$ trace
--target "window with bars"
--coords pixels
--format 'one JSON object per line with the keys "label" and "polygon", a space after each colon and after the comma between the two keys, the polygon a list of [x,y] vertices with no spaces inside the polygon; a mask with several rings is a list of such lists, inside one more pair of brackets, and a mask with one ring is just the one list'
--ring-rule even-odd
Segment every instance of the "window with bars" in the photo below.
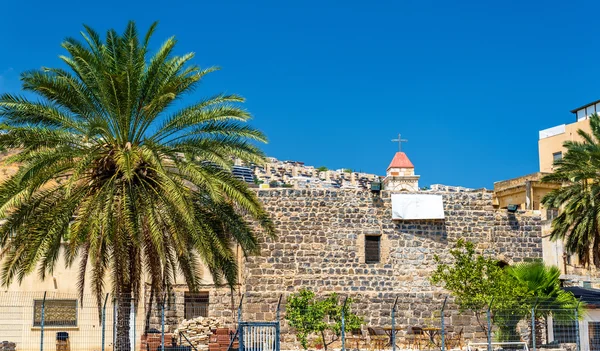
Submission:
{"label": "window with bars", "polygon": [[589,346],[589,350],[592,351],[600,351],[600,322],[589,322],[588,324]]}
{"label": "window with bars", "polygon": [[195,292],[197,293],[190,292],[186,292],[184,297],[185,299],[185,319],[192,319],[198,317],[208,317],[209,297],[209,292]]}
{"label": "window with bars", "polygon": [[558,320],[554,319],[553,322],[553,326],[554,340],[559,343],[576,343],[577,333],[576,321],[571,320],[563,321]]}
{"label": "window with bars", "polygon": [[365,236],[365,263],[369,264],[376,263],[380,263],[380,242],[381,236]]}
{"label": "window with bars", "polygon": [[48,299],[44,301],[42,300],[34,300],[34,307],[33,326],[41,326],[42,305],[44,308],[44,326],[77,327],[77,300],[73,299]]}

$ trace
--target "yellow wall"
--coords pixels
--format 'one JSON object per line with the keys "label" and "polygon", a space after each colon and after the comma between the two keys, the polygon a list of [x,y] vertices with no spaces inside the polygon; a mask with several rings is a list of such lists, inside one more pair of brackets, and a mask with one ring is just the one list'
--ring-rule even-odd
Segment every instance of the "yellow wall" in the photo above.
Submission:
{"label": "yellow wall", "polygon": [[[95,297],[89,288],[90,274],[86,274],[86,288],[82,302],[79,298],[77,283],[79,261],[74,262],[70,268],[65,267],[65,262],[61,253],[54,273],[42,281],[35,272],[25,277],[22,282],[14,282],[9,286],[0,288],[0,341],[8,341],[16,343],[17,351],[40,351],[41,333],[40,327],[33,326],[34,300],[41,300],[46,292],[48,300],[58,299],[79,300],[77,309],[77,326],[60,327],[56,326],[47,326],[44,331],[44,351],[57,351],[56,332],[68,332],[70,341],[70,351],[100,351],[102,344],[102,329]],[[135,351],[147,351],[141,349],[141,339],[144,329],[145,317],[143,304],[140,304],[135,317],[131,317],[130,334],[132,348],[135,341]],[[106,311],[105,350],[109,351],[113,350],[113,297],[109,296]],[[213,283],[212,277],[207,269],[202,268],[203,282]],[[111,286],[109,277],[106,277],[104,291],[110,292]],[[183,277],[177,277],[177,283],[184,283]]]}
{"label": "yellow wall", "polygon": [[517,191],[506,194],[496,195],[497,203],[499,208],[505,208],[509,205],[519,205],[521,209],[525,209],[526,199],[525,191],[524,187],[518,191]]}
{"label": "yellow wall", "polygon": [[591,132],[589,122],[589,119],[566,125],[564,133],[538,140],[539,159],[540,165],[540,172],[552,172],[553,170],[552,163],[553,165],[553,153],[561,151],[565,154],[565,150],[562,144],[566,141],[579,141],[581,139],[577,133],[578,130],[581,129],[587,132]]}
{"label": "yellow wall", "polygon": [[[545,218],[545,210],[541,202],[544,196],[554,189],[560,188],[560,184],[550,183],[542,183],[541,181],[547,173],[538,172],[511,179],[494,183],[494,205],[498,208],[507,208],[508,205],[519,205],[522,210],[542,210],[542,218]],[[531,203],[527,207],[527,200],[528,196]]]}
{"label": "yellow wall", "polygon": [[[519,188],[512,191],[504,192],[500,192],[496,194],[497,202],[499,208],[506,208],[509,204],[520,205],[520,209],[526,209],[526,201],[525,186]],[[541,186],[534,183],[532,191],[532,198],[533,202],[531,210],[545,210],[543,205],[541,203],[542,198],[548,193],[555,188],[545,186]],[[542,214],[545,216],[545,213]]]}
{"label": "yellow wall", "polygon": [[[44,331],[44,350],[57,351],[56,332],[67,332],[69,336],[70,350],[93,351],[101,351],[102,341],[102,326],[100,322],[96,300],[87,286],[85,296],[80,301],[77,285],[78,270],[79,262],[75,262],[70,268],[65,267],[65,262],[61,254],[56,267],[55,272],[42,281],[35,272],[28,275],[20,282],[14,282],[0,291],[0,341],[8,341],[16,343],[17,351],[39,351],[41,340],[41,328],[33,325],[34,300],[42,300],[46,291],[46,300],[52,300],[57,299],[78,300],[77,315],[77,326],[47,326]],[[107,320],[105,332],[105,350],[113,350],[113,309],[112,298],[109,298],[107,309]],[[143,330],[144,314],[139,312],[136,318],[136,349],[139,350],[139,339]],[[105,290],[110,291],[110,279],[106,279]],[[86,276],[87,283],[89,279],[89,272]]]}

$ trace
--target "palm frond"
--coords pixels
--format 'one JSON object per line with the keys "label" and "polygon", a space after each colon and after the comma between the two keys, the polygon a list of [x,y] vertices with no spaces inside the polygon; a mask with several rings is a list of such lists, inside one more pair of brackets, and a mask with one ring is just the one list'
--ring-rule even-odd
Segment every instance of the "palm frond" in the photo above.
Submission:
{"label": "palm frond", "polygon": [[194,53],[175,55],[176,40],[169,37],[155,53],[148,52],[156,22],[142,35],[133,21],[120,33],[111,29],[104,36],[85,25],[81,40],[67,37],[61,45],[67,53],[60,57],[69,69],[47,68],[22,73],[23,89],[37,96],[38,100],[7,94],[0,95],[0,146],[17,152],[3,162],[20,166],[18,172],[0,185],[0,249],[2,261],[0,276],[4,285],[19,281],[36,269],[41,278],[54,271],[61,251],[68,266],[78,263],[78,290],[82,296],[87,288],[102,302],[107,279],[112,280],[113,293],[139,298],[146,275],[155,292],[161,294],[182,275],[191,290],[197,290],[203,278],[204,265],[216,284],[224,280],[234,288],[240,271],[234,246],[239,245],[244,255],[258,254],[261,234],[275,236],[275,227],[252,189],[231,174],[233,158],[259,164],[264,161],[264,154],[254,143],[267,141],[262,133],[246,124],[252,116],[241,105],[245,99],[235,94],[218,94],[177,109],[207,74],[216,71],[217,67],[201,68],[193,64]]}

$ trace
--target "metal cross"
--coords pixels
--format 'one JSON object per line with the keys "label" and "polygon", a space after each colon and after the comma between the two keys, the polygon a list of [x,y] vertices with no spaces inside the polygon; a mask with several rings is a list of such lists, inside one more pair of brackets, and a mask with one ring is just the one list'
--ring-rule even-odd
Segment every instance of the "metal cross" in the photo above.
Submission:
{"label": "metal cross", "polygon": [[407,142],[409,141],[405,139],[401,139],[401,134],[398,134],[398,138],[396,139],[392,139],[392,142],[398,142],[399,150],[400,153],[401,151],[401,143],[403,142]]}

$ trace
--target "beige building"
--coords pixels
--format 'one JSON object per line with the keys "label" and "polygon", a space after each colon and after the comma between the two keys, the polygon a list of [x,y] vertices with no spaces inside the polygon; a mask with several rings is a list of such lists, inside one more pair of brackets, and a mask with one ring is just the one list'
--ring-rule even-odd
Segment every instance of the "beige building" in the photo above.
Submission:
{"label": "beige building", "polygon": [[598,100],[575,109],[571,111],[575,116],[575,122],[568,124],[564,124],[545,129],[540,131],[538,144],[540,172],[553,172],[553,160],[560,159],[565,151],[563,145],[565,141],[580,141],[581,139],[578,133],[579,129],[590,132],[589,116],[595,113],[600,113],[600,100]]}
{"label": "beige building", "polygon": [[541,182],[542,177],[547,173],[538,172],[532,174],[494,183],[494,204],[496,208],[503,209],[513,205],[522,210],[533,210],[540,211],[544,218],[551,218],[553,214],[548,214],[546,210],[541,203],[542,198],[551,191],[560,187],[559,184]]}
{"label": "beige building", "polygon": [[539,157],[539,172],[507,180],[494,183],[494,205],[498,208],[506,208],[510,205],[516,205],[519,210],[538,210],[542,212],[546,211],[541,204],[541,199],[550,191],[559,187],[559,184],[545,184],[540,182],[543,175],[554,172],[553,164],[555,160],[561,159],[566,151],[563,145],[565,141],[582,141],[577,130],[590,131],[589,117],[595,113],[600,113],[600,100],[598,100],[569,111],[575,115],[575,122],[556,126],[539,131],[538,149]]}
{"label": "beige building", "polygon": [[[543,130],[539,132],[538,150],[539,154],[539,172],[507,180],[494,183],[494,196],[493,203],[496,208],[510,208],[511,211],[520,210],[540,215],[542,219],[542,243],[543,261],[548,265],[553,265],[559,267],[562,273],[560,277],[567,289],[579,289],[587,294],[596,294],[597,290],[588,289],[600,287],[600,271],[593,265],[586,267],[579,263],[577,255],[570,255],[565,251],[563,241],[551,241],[549,236],[552,231],[552,221],[559,213],[559,209],[551,208],[545,208],[540,202],[546,194],[555,189],[561,188],[561,184],[545,183],[540,182],[543,176],[554,171],[553,164],[555,160],[561,159],[566,151],[563,145],[566,141],[582,141],[577,131],[582,130],[590,132],[589,117],[595,113],[600,113],[600,100],[582,106],[571,111],[575,116],[575,122],[568,124],[564,124]],[[597,334],[600,323],[600,313],[593,307],[586,309],[583,320],[579,322],[579,336],[582,350],[594,350],[591,346]],[[548,340],[556,340],[553,334],[553,328],[548,328]]]}
{"label": "beige building", "polygon": [[570,111],[575,115],[575,122],[570,124],[564,124],[540,131],[538,145],[540,171],[532,174],[494,183],[494,207],[501,209],[509,208],[534,212],[540,214],[543,220],[542,228],[543,238],[543,257],[546,264],[558,266],[563,273],[561,278],[571,284],[589,286],[600,286],[600,272],[594,267],[584,267],[579,263],[576,255],[568,255],[564,250],[563,243],[559,241],[551,241],[548,237],[552,228],[552,221],[558,214],[559,210],[545,208],[540,202],[546,194],[555,189],[559,188],[561,184],[541,183],[543,176],[554,171],[553,164],[555,160],[561,159],[566,151],[563,145],[565,141],[578,141],[582,140],[578,134],[578,130],[590,131],[589,117],[595,113],[600,113],[600,99]]}
{"label": "beige building", "polygon": [[[41,317],[42,300],[45,302],[44,350],[61,351],[81,350],[90,351],[102,351],[102,334],[104,331],[104,351],[110,351],[115,349],[116,336],[113,328],[117,309],[112,295],[108,295],[105,309],[106,325],[103,331],[96,298],[87,285],[82,299],[80,298],[78,284],[79,262],[74,262],[72,266],[66,267],[62,254],[57,263],[55,271],[42,280],[34,273],[28,275],[20,282],[16,281],[0,291],[0,333],[2,340],[17,343],[17,351],[39,351],[42,338]],[[213,280],[207,269],[202,269],[203,277],[200,292],[190,295],[183,284],[175,287],[173,296],[177,296],[177,303],[184,315],[208,316],[209,293],[213,303],[223,298],[214,292],[220,290],[215,288]],[[132,350],[147,351],[142,344],[142,336],[146,327],[146,316],[148,296],[142,296],[142,302],[136,309],[132,308],[129,318],[129,339]],[[60,349],[57,340],[58,333],[68,333],[69,349]],[[106,278],[105,292],[111,290],[110,279]],[[150,322],[156,327],[156,316]],[[178,277],[177,282],[182,283],[184,278]],[[91,281],[88,272],[86,282]],[[156,314],[156,300],[154,300],[154,309]],[[229,301],[228,295],[224,300]]]}

